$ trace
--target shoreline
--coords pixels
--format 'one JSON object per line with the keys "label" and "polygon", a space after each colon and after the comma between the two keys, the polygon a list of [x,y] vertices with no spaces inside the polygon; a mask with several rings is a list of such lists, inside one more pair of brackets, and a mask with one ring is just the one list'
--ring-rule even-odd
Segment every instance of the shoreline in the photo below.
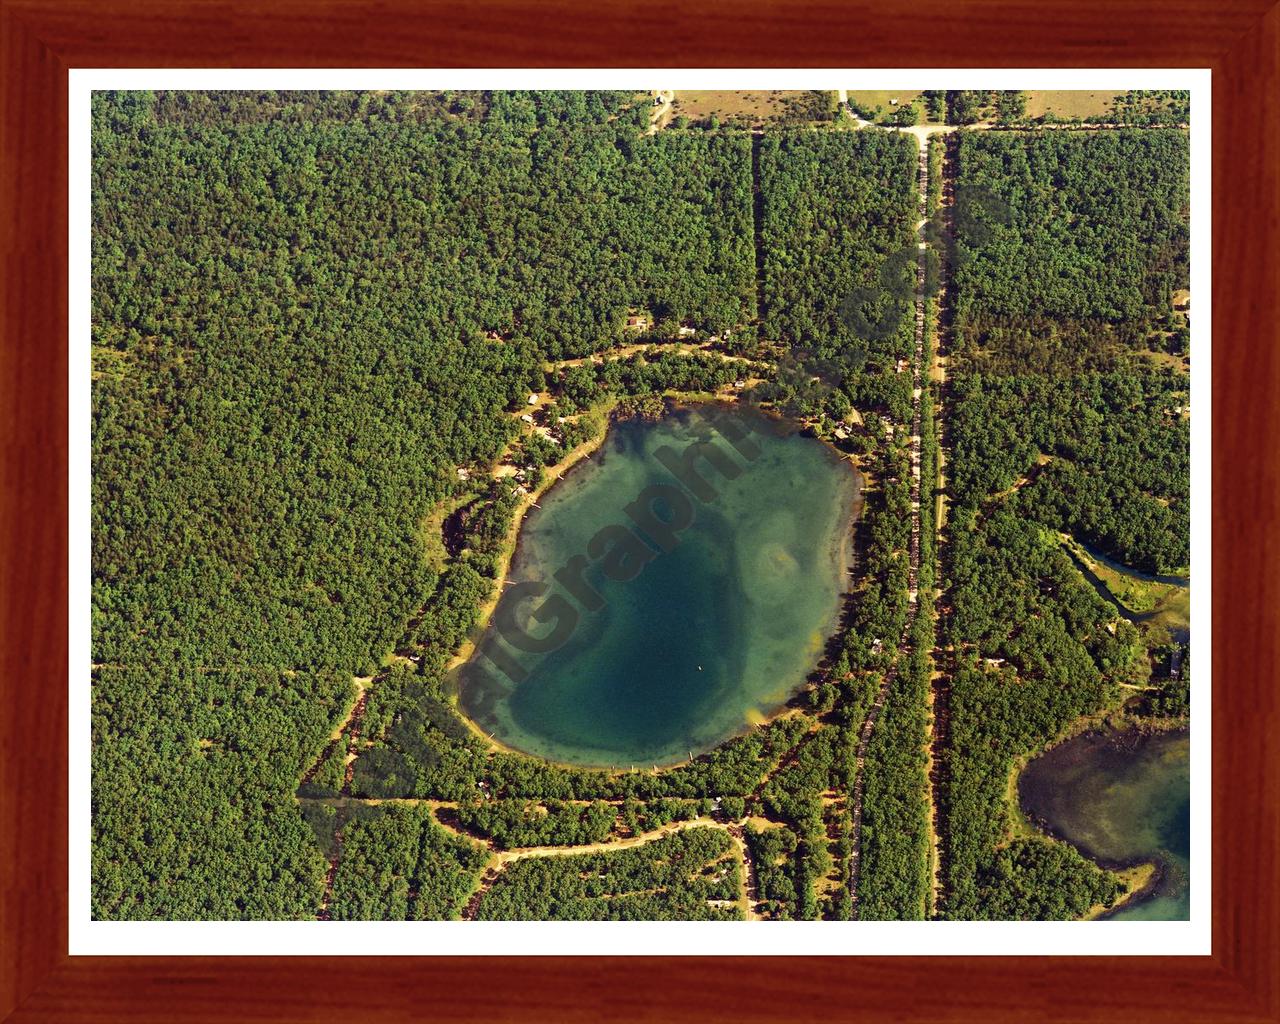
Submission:
{"label": "shoreline", "polygon": [[1059,737],[1019,765],[1011,772],[1010,791],[1017,820],[1029,833],[1068,845],[1092,864],[1116,877],[1128,887],[1135,881],[1140,882],[1135,888],[1131,888],[1110,907],[1094,905],[1079,920],[1105,920],[1122,909],[1138,905],[1156,895],[1169,870],[1169,865],[1161,851],[1153,851],[1147,855],[1121,859],[1103,856],[1087,844],[1069,838],[1043,816],[1029,812],[1023,805],[1021,785],[1022,775],[1031,762],[1072,741],[1089,739],[1111,744],[1124,733],[1140,739],[1181,732],[1189,733],[1189,721],[1184,718],[1171,719],[1127,718],[1122,716],[1118,725],[1109,715],[1098,721],[1095,716],[1086,716],[1072,725]]}
{"label": "shoreline", "polygon": [[[570,473],[603,446],[613,422],[613,413],[616,403],[608,403],[586,412],[602,412],[606,417],[605,428],[599,436],[585,441],[567,453],[562,461],[554,465],[555,475],[550,475],[536,488],[521,496],[504,539],[498,579],[494,591],[480,606],[473,632],[481,633],[485,630],[501,596],[503,587],[519,548],[519,541],[526,517],[535,504]],[[475,641],[468,638],[445,666],[444,673],[448,674],[469,660],[475,651]]]}
{"label": "shoreline", "polygon": [[1080,717],[1071,723],[1057,736],[1031,751],[1014,757],[1006,787],[1007,806],[1014,812],[1016,820],[1011,839],[1027,833],[1027,829],[1042,831],[1030,819],[1022,807],[1019,788],[1022,775],[1031,762],[1074,740],[1093,735],[1101,736],[1107,733],[1133,732],[1146,736],[1190,729],[1190,718],[1185,716],[1165,718],[1130,715],[1125,709],[1126,701],[1116,706],[1107,707]]}
{"label": "shoreline", "polygon": [[[527,516],[535,504],[574,469],[584,464],[606,441],[614,421],[615,400],[585,412],[603,412],[606,422],[600,436],[585,441],[567,453],[562,461],[555,465],[556,475],[550,475],[536,488],[522,496],[504,540],[499,575],[492,592],[479,607],[475,624],[470,632],[477,638],[484,634],[502,596],[504,585],[520,547],[520,538]],[[470,732],[482,741],[490,751],[529,757],[538,756],[508,745],[488,733],[459,706],[459,693],[454,692],[450,701],[454,710]],[[443,674],[446,678],[470,661],[476,651],[476,640],[469,636],[444,667]],[[576,767],[568,763],[549,761],[559,767]]]}
{"label": "shoreline", "polygon": [[[750,715],[741,728],[698,753],[675,761],[654,763],[645,768],[567,761],[515,747],[489,734],[461,707],[459,690],[453,693],[451,703],[460,718],[489,751],[533,758],[560,768],[599,772],[615,776],[638,771],[663,772],[689,765],[720,747],[801,710],[791,704],[808,683],[809,678],[826,656],[826,647],[839,632],[846,604],[853,591],[848,580],[849,568],[856,557],[855,530],[864,510],[866,478],[855,458],[824,438],[806,432],[806,424],[790,419],[768,408],[752,407],[771,422],[791,424],[795,432],[819,443],[834,461],[848,467],[851,495],[838,542],[839,579],[834,611],[829,629],[824,629],[817,660],[808,666],[800,680],[788,689],[786,698],[769,710]],[[602,434],[570,451],[553,469],[557,474],[544,481],[537,489],[524,496],[512,519],[504,545],[499,581],[505,581],[520,551],[522,535],[530,509],[556,485],[567,480],[571,472],[585,466],[591,456],[604,445],[616,423],[634,417],[617,415],[618,399],[587,411],[604,413],[606,420]],[[734,408],[737,396],[668,393],[664,396],[668,413],[709,405]],[[504,590],[501,582],[481,606],[473,632],[478,640],[487,630]],[[468,639],[444,667],[446,677],[467,663],[476,653],[476,640]]]}

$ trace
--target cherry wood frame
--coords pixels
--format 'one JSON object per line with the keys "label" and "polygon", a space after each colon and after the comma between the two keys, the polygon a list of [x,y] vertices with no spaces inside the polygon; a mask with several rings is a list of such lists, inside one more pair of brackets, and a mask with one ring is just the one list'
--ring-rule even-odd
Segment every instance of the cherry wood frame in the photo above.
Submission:
{"label": "cherry wood frame", "polygon": [[[838,4],[825,0],[738,0],[721,15],[705,0],[647,3],[634,0],[489,0],[485,2],[168,0],[0,0],[0,324],[0,1018],[16,1022],[478,1019],[627,1020],[1162,1021],[1280,1021],[1278,757],[1267,741],[1277,734],[1277,513],[1280,248],[1280,8],[1270,0],[925,0]],[[461,66],[979,67],[1209,67],[1213,69],[1213,294],[1214,919],[1212,956],[1189,958],[817,958],[762,960],[715,958],[176,958],[67,956],[67,70],[72,67],[420,67]]]}

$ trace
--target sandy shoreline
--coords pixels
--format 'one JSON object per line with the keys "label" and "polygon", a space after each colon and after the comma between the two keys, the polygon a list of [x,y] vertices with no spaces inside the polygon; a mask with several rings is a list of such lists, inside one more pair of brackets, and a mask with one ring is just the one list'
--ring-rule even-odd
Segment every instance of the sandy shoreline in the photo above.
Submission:
{"label": "sandy shoreline", "polygon": [[[608,419],[600,436],[582,444],[568,453],[563,461],[550,468],[549,476],[536,490],[524,495],[508,530],[501,559],[499,580],[506,581],[519,552],[526,517],[534,505],[574,470],[585,466],[590,456],[603,446],[618,420],[614,403],[602,410]],[[847,573],[855,554],[855,527],[863,512],[865,479],[855,460],[825,439],[811,437],[823,446],[833,459],[846,466],[851,475],[852,494],[838,539],[841,578],[836,606],[829,629],[825,630],[818,654],[820,660],[827,645],[838,632],[851,589]],[[750,717],[739,730],[693,757],[653,764],[643,769],[665,771],[692,763],[712,750],[793,713],[791,702],[817,666],[816,660],[788,691],[788,695],[775,706]],[[492,751],[531,757],[563,768],[622,775],[641,768],[620,768],[616,764],[598,765],[563,760],[511,746],[490,735],[461,707],[456,693],[453,706],[468,729]],[[481,607],[473,633],[478,638],[486,631],[502,595],[501,582]],[[718,397],[693,400],[672,396],[667,400],[672,410],[689,410],[712,403],[732,410],[735,401]],[[445,667],[446,674],[454,672],[474,657],[476,643],[469,638]],[[757,407],[757,411],[774,421],[794,423],[799,433],[805,427],[770,410]]]}
{"label": "sandy shoreline", "polygon": [[[575,468],[585,463],[607,440],[613,421],[613,404],[595,411],[603,411],[608,419],[600,436],[584,442],[567,453],[564,459],[555,465],[538,487],[522,496],[504,540],[497,582],[491,594],[480,607],[472,632],[477,638],[485,632],[500,600],[513,563],[518,552],[525,519],[536,503]],[[480,739],[493,751],[526,756],[537,756],[507,745],[494,738],[458,706],[456,693],[453,702],[459,717],[473,734]],[[475,640],[467,639],[444,668],[446,677],[470,661],[476,650]],[[566,767],[579,767],[568,763],[552,761],[551,763]]]}

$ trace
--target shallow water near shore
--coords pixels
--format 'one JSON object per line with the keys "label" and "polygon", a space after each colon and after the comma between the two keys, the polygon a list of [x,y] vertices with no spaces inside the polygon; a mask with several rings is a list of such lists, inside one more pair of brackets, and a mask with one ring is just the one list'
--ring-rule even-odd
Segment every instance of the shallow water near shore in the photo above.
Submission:
{"label": "shallow water near shore", "polygon": [[1186,730],[1143,734],[1133,730],[1094,732],[1069,740],[1031,762],[1019,778],[1019,797],[1024,810],[1053,834],[1075,845],[1087,856],[1110,865],[1155,861],[1161,870],[1153,890],[1107,917],[1111,920],[1185,920],[1189,919],[1190,809],[1189,735]]}
{"label": "shallow water near shore", "polygon": [[[517,583],[540,581],[550,585],[543,596],[521,600],[509,582],[493,618],[508,618],[531,636],[545,636],[557,623],[532,619],[540,604],[559,595],[558,612],[576,621],[565,642],[546,653],[521,653],[499,640],[529,674],[514,681],[479,653],[467,664],[459,685],[459,705],[483,730],[510,747],[560,762],[636,768],[679,762],[747,729],[784,704],[818,662],[837,622],[850,565],[852,520],[860,503],[860,479],[849,462],[825,445],[750,409],[737,410],[760,454],[750,459],[734,448],[697,406],[672,409],[657,421],[625,420],[613,424],[600,451],[551,489],[526,518],[508,579]],[[704,458],[694,464],[716,493],[707,503],[688,497],[693,519],[668,553],[645,541],[625,508],[651,485],[676,485],[676,475],[657,455],[662,448],[680,455],[697,441],[708,441],[739,469],[731,480]],[[611,523],[625,529],[651,558],[632,580],[607,579],[602,567],[622,533],[593,549],[592,537]],[[583,578],[603,601],[593,610],[553,575],[576,555],[588,556]],[[662,521],[675,515],[675,506],[660,498],[653,507]],[[491,624],[480,647],[502,632]]]}

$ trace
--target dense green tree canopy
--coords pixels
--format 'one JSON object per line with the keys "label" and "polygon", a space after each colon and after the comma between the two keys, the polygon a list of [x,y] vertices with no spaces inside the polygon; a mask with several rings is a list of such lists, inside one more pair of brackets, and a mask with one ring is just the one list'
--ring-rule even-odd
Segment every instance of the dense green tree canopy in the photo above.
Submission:
{"label": "dense green tree canopy", "polygon": [[[955,196],[943,196],[941,145],[931,153],[930,213],[955,200],[945,324],[953,343],[950,392],[916,394],[901,361],[913,355],[918,153],[910,137],[877,129],[767,127],[762,135],[711,126],[649,132],[650,97],[622,92],[313,92],[97,93],[93,106],[93,912],[98,918],[585,919],[734,919],[741,915],[742,837],[755,870],[759,912],[773,919],[921,918],[930,910],[924,746],[935,628],[928,600],[913,618],[907,599],[912,526],[910,433],[918,401],[921,479],[936,477],[935,398],[945,397],[951,506],[941,578],[935,579],[934,502],[922,492],[919,592],[943,589],[937,651],[946,651],[953,712],[943,788],[946,917],[1072,917],[1117,897],[1115,879],[1059,843],[1010,836],[1006,785],[1016,762],[1182,649],[1154,646],[1087,583],[1060,533],[1138,570],[1178,571],[1188,564],[1189,436],[1186,375],[1166,357],[1185,351],[1186,320],[1170,311],[1170,291],[1187,285],[1187,138],[1177,130],[1084,133],[964,132],[954,146]],[[728,389],[788,412],[856,457],[868,481],[846,609],[810,682],[783,715],[673,770],[612,773],[568,768],[492,748],[457,711],[453,663],[501,577],[522,492],[490,471],[505,458],[535,486],[568,449],[600,435],[609,407],[651,413],[668,393],[703,395]],[[698,817],[696,827],[591,855],[522,857],[482,884],[494,851],[618,841]],[[1021,118],[1021,94],[928,94],[931,116]],[[859,737],[882,687],[888,696],[867,749],[856,894],[852,802]],[[1116,103],[1130,120],[1180,117],[1177,96],[1130,94]],[[1147,712],[1185,714],[1186,679],[1145,696]],[[782,120],[808,122],[830,111],[830,94],[802,94]],[[521,422],[530,391],[546,395],[538,434]],[[698,352],[654,347],[694,334]]]}
{"label": "dense green tree canopy", "polygon": [[955,918],[1068,918],[1117,898],[1116,882],[1069,848],[1041,839],[1015,839],[1008,784],[1018,762],[1058,738],[1084,716],[1120,706],[1125,686],[1146,684],[1153,668],[1152,641],[1097,593],[1064,548],[1059,533],[1084,541],[1132,568],[1160,572],[1182,569],[1189,560],[1189,430],[1186,374],[1150,363],[1147,341],[1169,315],[1173,290],[1187,283],[1188,139],[1178,131],[968,133],[958,140],[954,320],[955,352],[950,397],[948,478],[953,502],[944,557],[947,613],[940,638],[951,656],[949,744],[943,771],[945,915]]}

